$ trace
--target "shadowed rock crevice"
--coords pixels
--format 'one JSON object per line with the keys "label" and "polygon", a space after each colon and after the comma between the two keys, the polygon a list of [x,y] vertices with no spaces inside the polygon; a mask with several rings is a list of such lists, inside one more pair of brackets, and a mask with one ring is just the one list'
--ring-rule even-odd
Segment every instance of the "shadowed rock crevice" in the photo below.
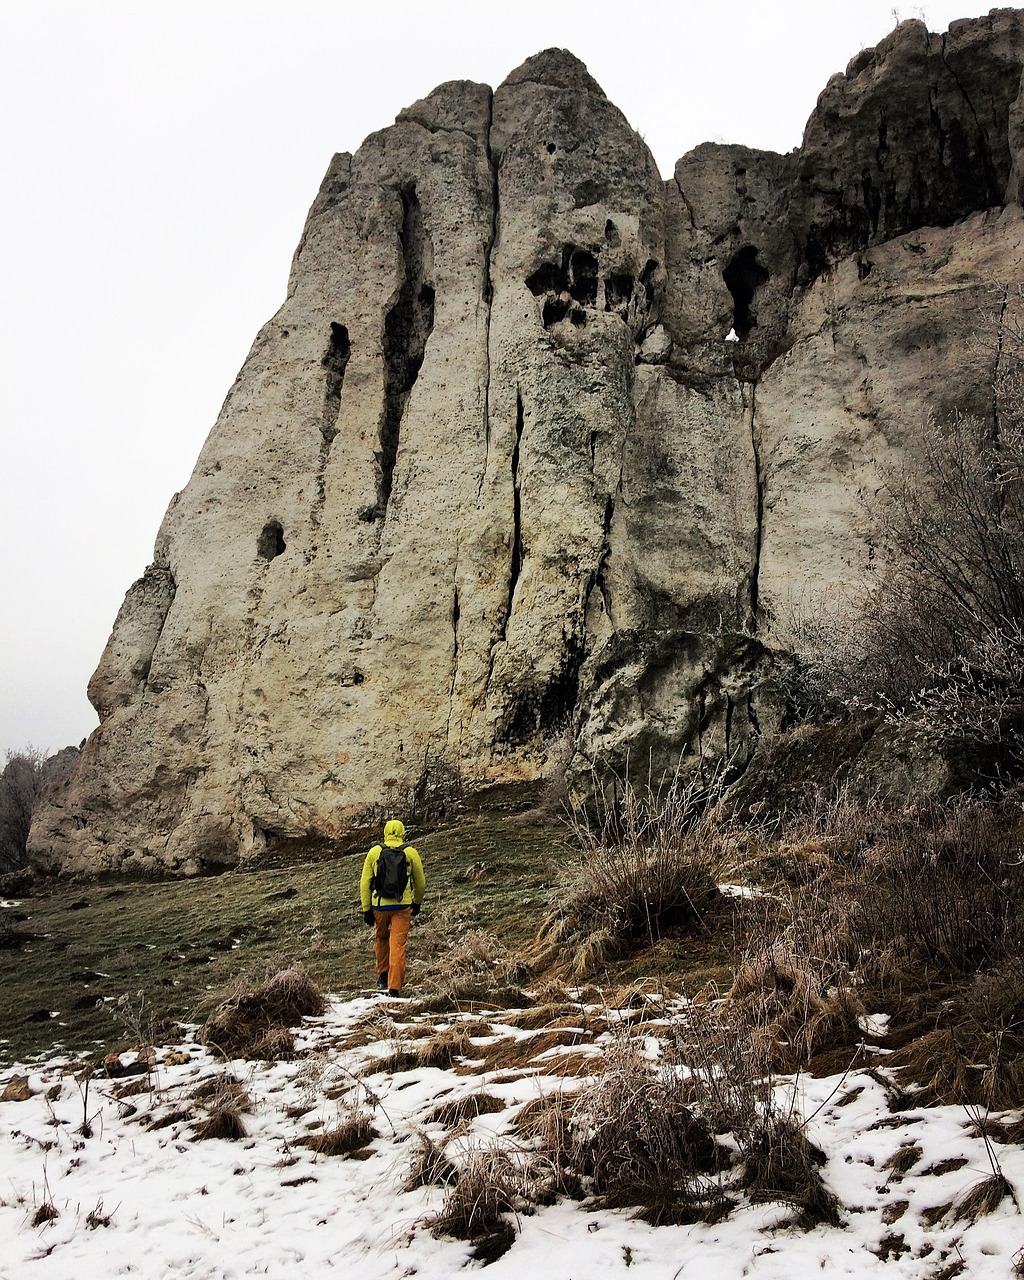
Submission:
{"label": "shadowed rock crevice", "polygon": [[325,386],[321,430],[325,442],[329,447],[338,433],[338,425],[345,372],[352,351],[347,326],[332,322],[330,326],[330,337],[328,346],[322,360],[322,365],[325,371]]}
{"label": "shadowed rock crevice", "polygon": [[524,413],[521,395],[517,395],[515,431],[511,461],[513,504],[513,533],[505,616],[500,638],[505,639],[514,601],[515,592],[521,573],[524,553],[522,535],[521,494],[521,485],[519,473],[521,444],[524,427]]}
{"label": "shadowed rock crevice", "polygon": [[391,495],[402,422],[410,394],[422,367],[427,341],[433,329],[435,294],[433,287],[424,278],[433,255],[414,184],[401,189],[402,219],[400,238],[405,275],[396,300],[385,316],[383,343],[385,367],[384,406],[379,429],[379,450],[376,454],[378,478],[375,518],[383,518]]}
{"label": "shadowed rock crevice", "polygon": [[733,326],[738,337],[744,338],[757,323],[756,313],[752,308],[757,291],[771,278],[768,270],[758,262],[758,248],[746,244],[733,256],[723,271],[723,279],[732,297],[734,305]]}

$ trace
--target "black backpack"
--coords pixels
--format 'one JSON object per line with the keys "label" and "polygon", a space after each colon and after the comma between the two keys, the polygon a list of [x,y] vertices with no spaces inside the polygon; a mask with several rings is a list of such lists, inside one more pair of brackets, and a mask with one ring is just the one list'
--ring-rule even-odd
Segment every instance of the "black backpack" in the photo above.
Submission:
{"label": "black backpack", "polygon": [[383,898],[399,901],[403,898],[409,879],[408,863],[405,853],[405,845],[398,846],[383,846],[377,860],[376,868],[371,881],[371,891],[379,903]]}

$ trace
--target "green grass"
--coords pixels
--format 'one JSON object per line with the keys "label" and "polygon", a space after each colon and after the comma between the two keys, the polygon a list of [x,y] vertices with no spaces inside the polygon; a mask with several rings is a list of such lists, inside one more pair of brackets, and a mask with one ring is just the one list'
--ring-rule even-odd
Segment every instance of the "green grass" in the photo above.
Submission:
{"label": "green grass", "polygon": [[[21,898],[9,914],[28,916],[13,927],[36,938],[4,952],[5,979],[0,989],[0,1066],[48,1052],[57,1043],[75,1054],[131,1041],[130,1031],[111,1014],[111,1005],[124,994],[138,1007],[138,992],[145,992],[144,1023],[202,1022],[242,974],[299,961],[325,990],[345,995],[373,986],[372,931],[363,924],[357,896],[363,855],[334,853],[328,846],[276,851],[263,865],[213,878],[184,881],[101,880],[75,883],[49,882],[34,896]],[[559,824],[540,827],[513,822],[505,809],[485,807],[454,827],[408,835],[423,856],[428,882],[427,901],[417,923],[427,924],[436,912],[460,928],[496,931],[507,948],[523,947],[533,938],[546,905],[552,866],[558,862],[564,834]],[[410,993],[426,960],[415,928],[410,941]]]}

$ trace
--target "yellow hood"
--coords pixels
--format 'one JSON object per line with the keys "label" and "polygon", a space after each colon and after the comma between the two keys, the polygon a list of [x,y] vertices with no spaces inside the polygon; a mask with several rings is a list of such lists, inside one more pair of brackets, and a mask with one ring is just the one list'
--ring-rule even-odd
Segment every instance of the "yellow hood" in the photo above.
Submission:
{"label": "yellow hood", "polygon": [[384,828],[384,840],[386,845],[396,846],[400,845],[404,842],[405,834],[405,830],[404,825],[401,821],[393,819],[388,821]]}

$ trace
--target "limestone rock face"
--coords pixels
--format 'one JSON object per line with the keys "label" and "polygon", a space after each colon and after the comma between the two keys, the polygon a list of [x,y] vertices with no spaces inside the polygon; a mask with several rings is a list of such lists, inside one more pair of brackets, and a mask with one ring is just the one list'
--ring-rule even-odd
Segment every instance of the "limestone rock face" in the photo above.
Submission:
{"label": "limestone rock face", "polygon": [[571,776],[581,784],[593,766],[666,770],[709,756],[743,765],[783,712],[773,681],[773,651],[806,614],[839,597],[876,557],[869,502],[889,466],[913,452],[921,422],[955,407],[990,416],[995,349],[979,339],[1017,298],[1024,244],[1019,202],[1024,179],[1024,17],[1004,9],[936,35],[909,21],[827,84],[799,150],[788,156],[707,144],[682,158],[666,183],[643,142],[572,54],[552,49],[531,58],[496,90],[462,81],[443,85],[329,167],[296,251],[285,305],[258,335],[185,490],[171,501],[148,572],[129,590],[89,692],[101,718],[68,785],[37,816],[30,843],[37,864],[68,870],[118,868],[189,873],[235,863],[270,840],[343,833],[383,792],[412,785],[431,761],[448,761],[473,782],[542,778],[572,739]]}

